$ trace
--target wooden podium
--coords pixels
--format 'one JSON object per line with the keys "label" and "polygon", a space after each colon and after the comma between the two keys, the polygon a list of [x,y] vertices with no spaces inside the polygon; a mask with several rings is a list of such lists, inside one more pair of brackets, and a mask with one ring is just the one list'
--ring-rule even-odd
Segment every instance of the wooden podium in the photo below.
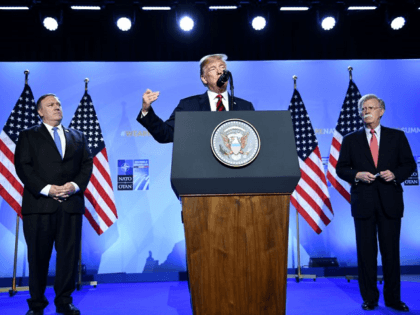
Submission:
{"label": "wooden podium", "polygon": [[[176,113],[176,121],[171,179],[174,189],[181,197],[186,240],[187,260],[191,294],[194,314],[224,315],[233,314],[241,315],[248,314],[285,314],[287,269],[289,206],[290,194],[294,189],[300,177],[300,173],[290,115],[287,111],[269,112],[232,112],[214,113],[192,112]],[[252,124],[258,132],[261,139],[261,149],[257,158],[250,165],[240,168],[231,168],[221,163],[214,157],[210,147],[210,138],[214,129],[220,122],[232,118],[242,119]]]}

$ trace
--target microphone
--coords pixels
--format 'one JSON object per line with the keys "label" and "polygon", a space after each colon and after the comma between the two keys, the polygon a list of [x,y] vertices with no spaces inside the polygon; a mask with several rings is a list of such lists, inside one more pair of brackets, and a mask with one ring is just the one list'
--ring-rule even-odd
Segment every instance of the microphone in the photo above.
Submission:
{"label": "microphone", "polygon": [[217,82],[217,86],[220,87],[222,87],[228,80],[231,75],[230,71],[226,70],[223,70],[223,72],[221,76],[219,78]]}

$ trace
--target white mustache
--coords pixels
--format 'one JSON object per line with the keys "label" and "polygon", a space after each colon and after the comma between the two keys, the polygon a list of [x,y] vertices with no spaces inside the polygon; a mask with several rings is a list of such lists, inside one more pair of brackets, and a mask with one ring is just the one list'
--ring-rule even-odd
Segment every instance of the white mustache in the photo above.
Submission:
{"label": "white mustache", "polygon": [[366,114],[366,116],[365,114],[363,118],[366,118],[364,119],[371,117],[373,117],[372,114]]}

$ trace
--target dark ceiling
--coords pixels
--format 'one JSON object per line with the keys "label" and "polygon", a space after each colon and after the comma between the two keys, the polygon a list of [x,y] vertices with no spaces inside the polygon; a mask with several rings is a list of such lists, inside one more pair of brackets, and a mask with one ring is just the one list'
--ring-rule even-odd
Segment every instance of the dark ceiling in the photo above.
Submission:
{"label": "dark ceiling", "polygon": [[[197,61],[204,55],[211,53],[226,53],[230,60],[298,60],[329,59],[385,59],[420,58],[420,1],[270,1],[266,0],[256,1],[134,1],[130,0],[118,1],[53,1],[49,0],[11,1],[0,0],[0,5],[29,5],[30,11],[0,11],[0,61]],[[56,32],[47,31],[42,25],[40,15],[50,9],[61,11],[63,21]],[[317,22],[318,16],[322,10],[329,10],[338,14],[338,23],[332,31],[323,31]],[[135,22],[131,31],[123,32],[114,25],[115,15],[125,10],[135,15]],[[189,34],[179,30],[176,20],[183,11],[188,11],[196,20],[195,28]],[[406,14],[407,23],[404,28],[398,31],[391,30],[386,20],[397,11]],[[267,27],[262,31],[257,32],[250,27],[249,19],[254,13],[267,14]],[[378,6],[377,10],[364,12],[348,12],[347,6],[361,4]],[[94,4],[102,6],[101,11],[73,11],[69,5]],[[310,9],[304,12],[280,12],[279,6],[290,5],[308,5]],[[238,5],[238,10],[222,11],[209,11],[208,5],[233,4]],[[173,10],[154,12],[140,10],[143,5],[169,5]]]}

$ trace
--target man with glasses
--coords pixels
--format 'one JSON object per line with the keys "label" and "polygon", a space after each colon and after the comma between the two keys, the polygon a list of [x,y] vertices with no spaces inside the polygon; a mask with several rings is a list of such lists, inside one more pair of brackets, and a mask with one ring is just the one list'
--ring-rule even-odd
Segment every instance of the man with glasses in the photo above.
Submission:
{"label": "man with glasses", "polygon": [[402,131],[381,126],[380,121],[385,111],[385,103],[375,95],[367,94],[360,99],[358,104],[360,114],[364,122],[365,127],[344,137],[336,169],[337,175],[351,184],[351,211],[355,224],[358,265],[359,288],[363,299],[362,309],[367,310],[374,310],[378,304],[379,294],[377,286],[377,269],[378,239],[381,254],[384,280],[384,295],[385,305],[397,310],[408,312],[409,308],[400,298],[400,270],[399,245],[401,222],[404,208],[402,182],[410,176],[416,168],[416,164],[406,137]]}

